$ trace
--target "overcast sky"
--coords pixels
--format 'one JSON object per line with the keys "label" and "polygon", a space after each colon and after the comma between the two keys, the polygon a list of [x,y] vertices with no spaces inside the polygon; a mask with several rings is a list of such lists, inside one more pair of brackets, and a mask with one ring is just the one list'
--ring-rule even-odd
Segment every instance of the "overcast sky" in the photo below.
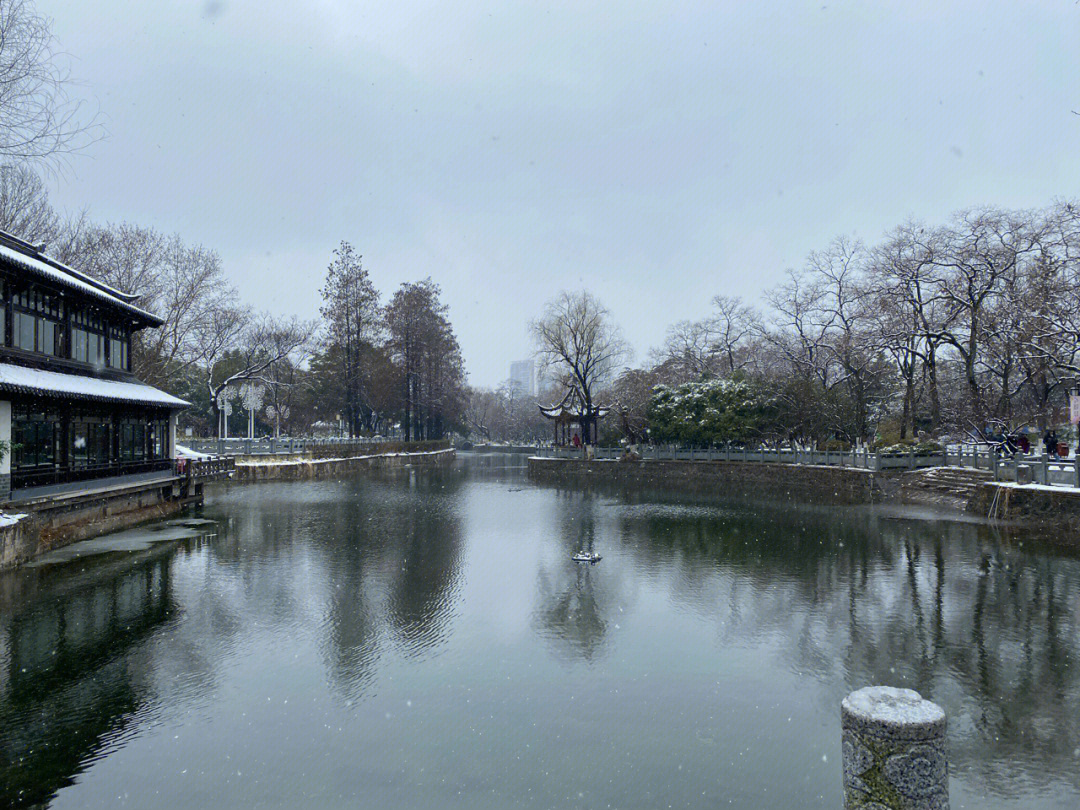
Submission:
{"label": "overcast sky", "polygon": [[753,300],[807,254],[843,232],[872,240],[910,216],[937,222],[956,209],[979,204],[1034,208],[1080,190],[1080,6],[1071,1],[982,3],[750,2],[422,2],[162,0],[132,2],[36,0],[68,54],[82,94],[101,111],[110,136],[71,162],[69,176],[52,180],[54,201],[66,209],[89,207],[92,218],[150,225],[216,249],[244,297],[258,308],[314,318],[330,253],[342,238],[357,247],[385,299],[401,282],[430,276],[442,287],[473,384],[493,385],[506,378],[510,362],[531,354],[527,323],[558,290],[587,287],[608,306],[642,359],[672,321],[703,316],[719,291]]}

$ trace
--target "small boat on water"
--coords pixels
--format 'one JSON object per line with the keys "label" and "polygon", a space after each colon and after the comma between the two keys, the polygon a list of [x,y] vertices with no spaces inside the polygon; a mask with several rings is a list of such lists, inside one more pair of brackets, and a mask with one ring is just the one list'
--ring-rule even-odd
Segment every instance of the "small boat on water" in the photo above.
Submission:
{"label": "small boat on water", "polygon": [[601,559],[601,555],[595,553],[582,550],[573,554],[571,558],[574,562],[589,563],[598,563]]}

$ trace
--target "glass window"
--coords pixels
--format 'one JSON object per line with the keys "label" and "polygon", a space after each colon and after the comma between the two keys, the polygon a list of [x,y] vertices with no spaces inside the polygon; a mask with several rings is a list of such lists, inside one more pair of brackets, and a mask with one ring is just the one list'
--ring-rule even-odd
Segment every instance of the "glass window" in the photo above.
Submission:
{"label": "glass window", "polygon": [[127,423],[120,425],[120,461],[132,461],[134,458],[134,444],[135,440],[134,429],[134,424]]}
{"label": "glass window", "polygon": [[110,425],[105,421],[90,425],[88,440],[89,444],[89,462],[96,465],[104,465],[110,463],[111,459],[110,432]]}
{"label": "glass window", "polygon": [[58,457],[56,443],[59,436],[57,414],[41,410],[35,410],[25,406],[13,408],[12,419],[12,441],[15,446],[12,456],[13,467],[17,469],[53,465]]}
{"label": "glass window", "polygon": [[58,321],[51,318],[16,309],[13,318],[13,345],[24,350],[38,352],[56,356],[62,354],[62,324]]}
{"label": "glass window", "polygon": [[146,424],[139,424],[134,426],[134,459],[140,461],[146,460],[147,441],[146,440]]}
{"label": "glass window", "polygon": [[59,324],[40,317],[37,324],[39,333],[38,340],[38,351],[46,354],[55,355],[57,347],[60,341],[56,340],[56,334]]}
{"label": "glass window", "polygon": [[70,430],[70,462],[73,467],[86,466],[104,466],[112,462],[109,440],[111,416],[106,412],[87,408],[73,417]]}
{"label": "glass window", "polygon": [[110,339],[109,362],[109,366],[113,368],[122,368],[123,358],[123,353],[121,348],[122,342],[116,338]]}
{"label": "glass window", "polygon": [[72,328],[72,351],[71,355],[72,359],[82,362],[88,362],[88,342],[89,335],[84,329],[78,328]]}
{"label": "glass window", "polygon": [[87,340],[87,362],[96,365],[101,365],[104,361],[104,339],[102,335],[93,333],[88,333]]}
{"label": "glass window", "polygon": [[17,311],[14,313],[13,330],[13,335],[14,345],[19,348],[29,351],[35,351],[35,325],[36,319],[33,315],[26,313]]}
{"label": "glass window", "polygon": [[89,439],[90,425],[86,423],[78,422],[72,424],[71,429],[71,441],[70,458],[73,466],[87,466],[89,459]]}
{"label": "glass window", "polygon": [[152,459],[158,459],[165,458],[166,439],[168,427],[167,421],[158,420],[151,423],[152,437]]}

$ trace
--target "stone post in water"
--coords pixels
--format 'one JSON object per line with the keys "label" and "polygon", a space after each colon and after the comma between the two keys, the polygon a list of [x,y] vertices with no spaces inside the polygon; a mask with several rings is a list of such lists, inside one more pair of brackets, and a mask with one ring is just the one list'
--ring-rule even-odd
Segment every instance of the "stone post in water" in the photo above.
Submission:
{"label": "stone post in water", "polygon": [[946,718],[943,710],[913,690],[889,687],[867,687],[849,694],[841,703],[844,798],[844,810],[949,810],[948,771],[945,746]]}

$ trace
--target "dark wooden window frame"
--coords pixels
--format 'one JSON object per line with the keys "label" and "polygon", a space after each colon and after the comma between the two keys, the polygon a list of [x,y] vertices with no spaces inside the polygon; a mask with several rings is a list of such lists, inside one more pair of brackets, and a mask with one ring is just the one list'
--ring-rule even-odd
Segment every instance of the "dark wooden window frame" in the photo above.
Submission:
{"label": "dark wooden window frame", "polygon": [[[67,402],[52,398],[12,397],[12,441],[20,444],[20,438],[38,438],[38,422],[50,425],[51,455],[39,453],[37,447],[28,453],[26,448],[16,448],[12,455],[11,482],[13,490],[31,487],[120,475],[173,469],[173,460],[167,457],[169,412],[163,409],[137,405]],[[85,452],[75,445],[81,436],[86,442]],[[32,423],[36,426],[28,432],[26,423]]]}

